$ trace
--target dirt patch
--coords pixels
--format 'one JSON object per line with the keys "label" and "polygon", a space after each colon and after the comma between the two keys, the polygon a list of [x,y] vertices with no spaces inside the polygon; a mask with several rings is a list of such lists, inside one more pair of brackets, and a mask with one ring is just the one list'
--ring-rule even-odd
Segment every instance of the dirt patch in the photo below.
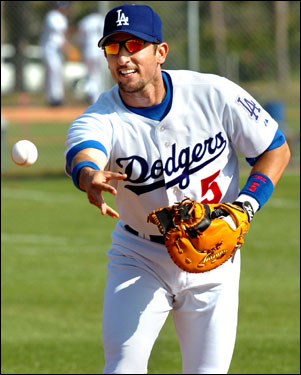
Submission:
{"label": "dirt patch", "polygon": [[25,121],[29,123],[33,123],[52,122],[60,122],[65,121],[70,122],[86,110],[87,106],[80,106],[46,107],[48,106],[42,107],[23,106],[18,106],[1,108],[1,117],[3,117],[9,122],[7,123],[14,122],[19,123]]}

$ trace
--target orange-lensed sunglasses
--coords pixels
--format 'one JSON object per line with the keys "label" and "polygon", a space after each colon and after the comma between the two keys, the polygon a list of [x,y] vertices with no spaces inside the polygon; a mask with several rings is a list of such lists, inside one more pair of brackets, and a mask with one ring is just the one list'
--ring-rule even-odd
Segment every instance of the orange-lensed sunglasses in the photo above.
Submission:
{"label": "orange-lensed sunglasses", "polygon": [[124,41],[111,41],[106,44],[102,47],[108,55],[117,55],[122,47],[123,45],[129,53],[134,53],[139,51],[142,50],[147,42],[141,39],[132,38]]}

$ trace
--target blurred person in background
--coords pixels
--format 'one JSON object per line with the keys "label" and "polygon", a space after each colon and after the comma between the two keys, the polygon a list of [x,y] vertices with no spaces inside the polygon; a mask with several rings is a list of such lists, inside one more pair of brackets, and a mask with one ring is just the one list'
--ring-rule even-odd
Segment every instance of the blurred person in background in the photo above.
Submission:
{"label": "blurred person in background", "polygon": [[98,97],[105,89],[103,75],[105,64],[105,58],[98,48],[99,35],[102,35],[103,31],[104,17],[98,12],[97,7],[93,7],[88,14],[81,19],[78,24],[77,37],[81,50],[82,58],[87,68],[87,74],[84,85],[84,93],[89,103],[94,104]]}
{"label": "blurred person in background", "polygon": [[40,40],[40,44],[42,48],[43,59],[46,70],[46,93],[47,101],[50,106],[58,106],[63,104],[65,94],[64,90],[63,69],[63,62],[65,50],[69,48],[69,43],[66,39],[66,35],[68,27],[68,21],[67,16],[70,5],[70,1],[57,1],[53,3],[53,8],[47,13],[43,23],[42,31]]}

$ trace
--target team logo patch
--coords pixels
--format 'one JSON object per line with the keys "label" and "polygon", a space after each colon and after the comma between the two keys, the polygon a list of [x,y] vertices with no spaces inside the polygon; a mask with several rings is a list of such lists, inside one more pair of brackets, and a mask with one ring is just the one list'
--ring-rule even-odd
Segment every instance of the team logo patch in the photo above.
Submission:
{"label": "team logo patch", "polygon": [[122,12],[122,9],[118,9],[120,10],[117,10],[117,20],[116,22],[117,26],[128,25],[129,25],[128,18],[129,17],[126,17],[124,13],[120,13]]}
{"label": "team logo patch", "polygon": [[242,98],[239,96],[236,100],[237,103],[243,106],[244,109],[249,113],[249,117],[258,121],[259,116],[261,111],[261,107],[254,102],[254,101],[247,98]]}

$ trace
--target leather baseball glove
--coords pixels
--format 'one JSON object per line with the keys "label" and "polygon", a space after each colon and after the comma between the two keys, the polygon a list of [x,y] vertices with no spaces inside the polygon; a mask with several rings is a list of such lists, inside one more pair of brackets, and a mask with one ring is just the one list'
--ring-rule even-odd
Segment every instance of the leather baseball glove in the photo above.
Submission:
{"label": "leather baseball glove", "polygon": [[69,44],[64,46],[64,53],[66,57],[69,61],[76,62],[82,61],[81,60],[81,53],[78,47],[74,46]]}
{"label": "leather baseball glove", "polygon": [[176,265],[186,272],[195,273],[199,273],[209,271],[218,267],[233,256],[238,249],[244,244],[244,235],[248,232],[250,219],[246,211],[237,204],[226,203],[210,204],[203,204],[185,197],[184,200],[173,205],[155,210],[148,215],[148,221],[158,226],[159,230],[164,237],[166,247],[170,256]]}

